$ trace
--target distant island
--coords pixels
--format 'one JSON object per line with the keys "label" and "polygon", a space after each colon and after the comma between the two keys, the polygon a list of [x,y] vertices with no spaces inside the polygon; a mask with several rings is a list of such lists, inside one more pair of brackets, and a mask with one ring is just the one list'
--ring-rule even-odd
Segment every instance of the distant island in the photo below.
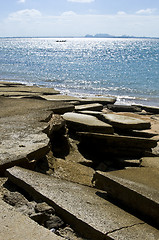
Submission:
{"label": "distant island", "polygon": [[88,38],[140,38],[153,39],[156,38],[154,39],[159,39],[158,37],[142,37],[130,36],[126,35],[118,36],[107,34],[100,33],[98,34],[92,35],[88,34],[83,37]]}

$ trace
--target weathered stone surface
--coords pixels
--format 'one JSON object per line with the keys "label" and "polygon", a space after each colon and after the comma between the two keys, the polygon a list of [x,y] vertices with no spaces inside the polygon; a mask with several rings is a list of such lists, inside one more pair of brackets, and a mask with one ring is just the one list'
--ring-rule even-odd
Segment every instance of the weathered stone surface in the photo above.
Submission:
{"label": "weathered stone surface", "polygon": [[89,104],[79,105],[75,106],[75,111],[78,112],[79,111],[86,110],[99,111],[103,109],[103,105],[98,103],[92,103],[94,104]]}
{"label": "weathered stone surface", "polygon": [[[77,230],[85,236],[91,239],[125,239],[125,240],[132,239],[130,236],[134,235],[132,226],[136,226],[139,230],[138,232],[137,239],[142,239],[143,233],[144,230],[144,239],[159,239],[159,232],[155,229],[146,224],[142,221],[119,208],[108,201],[105,193],[92,188],[69,182],[58,179],[17,167],[15,167],[7,170],[7,175],[11,181],[23,188],[32,195],[36,195],[50,203],[55,209],[57,213],[59,212],[62,217],[63,217],[64,221],[70,224]],[[115,238],[108,237],[112,234],[116,234]],[[118,231],[120,235],[120,238],[118,236]],[[121,235],[121,229],[123,230]],[[141,224],[143,226],[140,228]]]}
{"label": "weathered stone surface", "polygon": [[144,138],[140,138],[127,136],[111,135],[98,133],[94,133],[82,132],[84,133],[79,133],[79,134],[81,138],[81,144],[86,146],[89,151],[100,153],[107,153],[111,155],[111,156],[124,157],[140,157],[144,156],[145,151],[149,151],[149,150],[157,145],[157,141],[155,140]]}
{"label": "weathered stone surface", "polygon": [[65,101],[63,102],[77,101],[77,102],[80,101],[80,98],[71,96],[58,94],[59,95],[44,95],[46,96],[43,95],[41,96],[47,100],[56,101]]}
{"label": "weathered stone surface", "polygon": [[73,162],[60,159],[56,159],[53,165],[52,166],[54,171],[52,175],[58,178],[67,180],[73,182],[89,186],[93,186],[92,182],[93,176],[95,172],[92,168],[84,166],[78,163]]}
{"label": "weathered stone surface", "polygon": [[6,82],[6,86],[0,86],[0,92],[3,92],[4,96],[6,93],[6,95],[11,94],[15,92],[20,93],[21,95],[21,93],[25,95],[25,93],[37,93],[43,95],[59,94],[59,91],[54,90],[56,89],[50,88],[46,88],[35,86],[27,86],[23,84],[24,85],[20,85],[15,83],[14,85],[9,83],[7,84]]}
{"label": "weathered stone surface", "polygon": [[136,105],[147,112],[155,114],[159,114],[159,107],[148,106],[140,105]]}
{"label": "weathered stone surface", "polygon": [[113,127],[123,129],[140,130],[149,129],[150,127],[151,126],[149,121],[145,121],[140,119],[135,118],[122,115],[112,114],[103,114],[104,120],[113,126]]}
{"label": "weathered stone surface", "polygon": [[49,139],[43,131],[47,128],[48,124],[44,121],[49,121],[51,117],[53,110],[63,112],[68,111],[68,107],[65,108],[65,104],[61,103],[55,103],[50,101],[30,99],[12,99],[0,97],[0,105],[1,109],[0,116],[0,169],[2,175],[5,168],[17,165],[28,165],[28,161],[36,160],[43,157],[49,150]]}
{"label": "weathered stone surface", "polygon": [[146,216],[150,220],[155,224],[159,226],[159,221],[158,217],[159,209],[159,170],[153,170],[149,168],[128,168],[128,169],[116,171],[108,172],[103,172],[97,171],[95,177],[95,186],[100,189],[104,190],[115,199],[117,199],[123,203],[128,207],[137,211],[142,215]]}
{"label": "weathered stone surface", "polygon": [[159,169],[159,157],[145,157],[141,158],[141,165],[142,167],[146,167],[150,168]]}
{"label": "weathered stone surface", "polygon": [[98,119],[108,123],[114,127],[115,128],[130,130],[140,130],[149,129],[151,125],[150,126],[150,121],[145,121],[141,119],[127,116],[123,115],[113,114],[104,114],[100,112],[96,111],[80,111],[80,113],[86,114],[94,116],[96,116]]}
{"label": "weathered stone surface", "polygon": [[68,128],[70,128],[76,131],[85,131],[96,132],[109,133],[113,133],[113,129],[112,126],[99,120],[95,117],[87,115],[75,113],[65,113],[63,116],[63,117],[66,121],[68,126]]}
{"label": "weathered stone surface", "polygon": [[115,112],[141,112],[141,108],[136,106],[122,105],[109,104],[107,105],[108,109],[109,109]]}
{"label": "weathered stone surface", "polygon": [[105,105],[110,104],[114,104],[116,102],[116,98],[114,97],[96,97],[92,98],[84,98],[80,99],[81,103],[86,103],[84,104],[88,103],[86,104],[91,103],[99,103]]}
{"label": "weathered stone surface", "polygon": [[50,137],[53,133],[54,132],[60,131],[61,129],[65,127],[65,120],[60,116],[62,115],[57,114],[53,114],[50,120],[48,125],[48,129],[47,132]]}
{"label": "weathered stone surface", "polygon": [[29,240],[57,240],[64,239],[58,236],[36,223],[32,220],[18,212],[11,206],[1,200],[0,201],[0,227],[1,225],[0,238],[2,240]]}

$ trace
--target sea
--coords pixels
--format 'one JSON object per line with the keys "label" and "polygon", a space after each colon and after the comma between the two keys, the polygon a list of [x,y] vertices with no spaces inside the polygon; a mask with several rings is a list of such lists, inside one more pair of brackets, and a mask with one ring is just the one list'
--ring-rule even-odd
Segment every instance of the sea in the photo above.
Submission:
{"label": "sea", "polygon": [[117,99],[117,104],[140,104],[154,106],[159,106],[159,39],[123,38],[0,38],[0,80],[24,83],[28,85],[36,85],[46,87],[54,88],[58,90],[63,94],[81,97],[96,97],[115,96]]}

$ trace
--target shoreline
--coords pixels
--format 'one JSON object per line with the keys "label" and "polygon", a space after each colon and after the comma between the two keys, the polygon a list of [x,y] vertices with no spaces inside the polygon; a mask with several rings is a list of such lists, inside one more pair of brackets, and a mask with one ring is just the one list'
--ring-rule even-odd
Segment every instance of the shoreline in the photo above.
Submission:
{"label": "shoreline", "polygon": [[125,105],[132,106],[130,105],[139,106],[137,105],[142,106],[154,107],[159,108],[159,98],[155,98],[155,96],[152,96],[149,98],[130,96],[124,95],[126,96],[117,95],[105,94],[101,95],[103,94],[84,93],[77,92],[73,93],[70,93],[69,89],[67,90],[62,90],[58,88],[54,88],[54,86],[46,85],[47,84],[42,84],[30,83],[26,81],[22,81],[11,79],[13,80],[4,79],[3,81],[1,78],[0,82],[1,84],[1,82],[21,84],[25,86],[36,86],[40,88],[49,88],[59,92],[59,94],[63,96],[67,96],[81,98],[95,98],[93,97],[99,98],[97,97],[102,98],[109,97],[116,98],[116,104],[120,105]]}
{"label": "shoreline", "polygon": [[[141,239],[150,240],[150,236],[157,240],[159,236],[158,228],[159,222],[157,214],[159,207],[159,127],[159,108],[149,108],[143,109],[133,106],[120,106],[114,104],[116,99],[112,98],[91,98],[81,99],[69,96],[60,95],[58,91],[53,89],[12,83],[0,82],[0,103],[1,107],[0,118],[1,131],[0,178],[0,219],[2,219],[2,229],[0,237],[9,240],[13,235],[18,239],[23,239],[23,233],[27,223],[34,228],[31,232],[33,237],[41,224],[41,236],[46,233],[51,236],[46,239],[63,239],[78,240],[97,239],[102,240],[109,236],[112,240],[120,239]],[[13,217],[18,228],[16,232],[12,223]],[[122,208],[119,201],[123,202]]]}

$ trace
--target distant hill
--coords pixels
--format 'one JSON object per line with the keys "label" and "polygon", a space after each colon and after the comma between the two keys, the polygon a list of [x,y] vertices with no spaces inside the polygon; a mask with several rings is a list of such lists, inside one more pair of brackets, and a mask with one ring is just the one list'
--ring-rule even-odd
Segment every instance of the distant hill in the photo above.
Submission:
{"label": "distant hill", "polygon": [[85,35],[85,38],[145,38],[149,39],[153,38],[157,39],[159,38],[153,37],[143,37],[129,36],[126,35],[118,36],[108,34],[98,33],[100,34],[91,35],[89,34]]}

